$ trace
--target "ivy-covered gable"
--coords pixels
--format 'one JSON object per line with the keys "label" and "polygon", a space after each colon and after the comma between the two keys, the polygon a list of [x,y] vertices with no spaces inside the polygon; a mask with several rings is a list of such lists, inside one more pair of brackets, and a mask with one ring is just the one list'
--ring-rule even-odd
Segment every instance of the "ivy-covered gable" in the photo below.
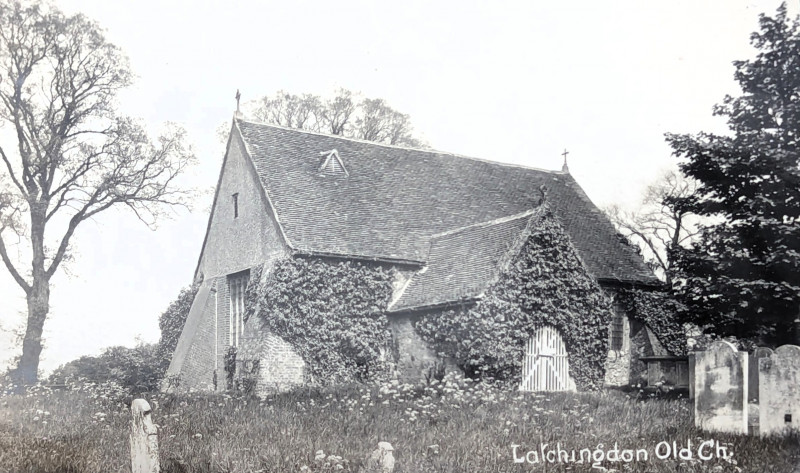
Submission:
{"label": "ivy-covered gable", "polygon": [[517,255],[487,292],[482,300],[475,305],[427,313],[417,321],[416,328],[425,339],[452,358],[469,374],[480,376],[491,376],[510,383],[519,382],[525,343],[538,327],[549,325],[559,330],[566,345],[570,363],[570,373],[579,389],[597,389],[602,386],[607,348],[607,329],[612,311],[612,303],[588,272],[560,224],[549,211],[536,216],[529,227],[529,235]]}

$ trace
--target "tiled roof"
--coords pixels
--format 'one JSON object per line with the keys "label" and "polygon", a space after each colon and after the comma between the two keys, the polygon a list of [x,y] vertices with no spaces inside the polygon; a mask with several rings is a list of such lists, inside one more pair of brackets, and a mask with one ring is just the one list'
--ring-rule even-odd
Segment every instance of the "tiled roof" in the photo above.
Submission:
{"label": "tiled roof", "polygon": [[518,252],[528,234],[527,227],[543,207],[511,217],[475,225],[433,236],[431,240],[427,264],[423,270],[414,274],[395,303],[389,307],[389,311],[402,311],[473,299],[482,296],[486,289],[496,280],[507,261]]}
{"label": "tiled roof", "polygon": [[[586,266],[595,278],[631,282],[656,283],[656,279],[630,247],[622,244],[610,222],[596,207],[568,173],[535,169],[498,163],[433,151],[409,149],[255,123],[243,120],[235,120],[247,149],[291,247],[302,252],[345,255],[372,258],[425,262],[433,235],[459,228],[523,213],[536,207],[542,199],[541,186],[547,186],[547,202],[570,236]],[[324,173],[320,169],[325,153],[335,149],[348,174]]]}

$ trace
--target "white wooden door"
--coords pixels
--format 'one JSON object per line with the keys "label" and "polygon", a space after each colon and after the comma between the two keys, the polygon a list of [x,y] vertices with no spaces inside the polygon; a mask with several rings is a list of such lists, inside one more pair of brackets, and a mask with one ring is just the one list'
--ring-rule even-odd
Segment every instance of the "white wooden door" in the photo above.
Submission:
{"label": "white wooden door", "polygon": [[563,340],[558,331],[554,327],[545,326],[537,330],[528,340],[523,360],[522,379],[520,390],[525,391],[564,391],[571,390],[568,359]]}

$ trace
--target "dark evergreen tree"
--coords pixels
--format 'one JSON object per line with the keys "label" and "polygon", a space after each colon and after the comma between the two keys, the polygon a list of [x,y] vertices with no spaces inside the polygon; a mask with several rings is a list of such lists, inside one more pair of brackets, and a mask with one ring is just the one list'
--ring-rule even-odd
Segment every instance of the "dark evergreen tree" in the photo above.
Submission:
{"label": "dark evergreen tree", "polygon": [[793,341],[792,323],[797,316],[800,299],[800,175],[798,168],[798,125],[800,121],[800,29],[798,20],[788,19],[785,3],[773,17],[761,14],[759,31],[752,34],[751,41],[758,53],[752,60],[734,62],[736,78],[743,92],[738,98],[728,96],[715,109],[715,115],[727,117],[730,133],[723,136],[706,133],[694,135],[666,135],[676,157],[682,158],[681,171],[699,182],[697,193],[670,204],[686,208],[699,215],[719,218],[719,223],[705,226],[699,241],[690,249],[676,248],[673,255],[678,275],[675,282],[675,290],[689,308],[687,318],[704,325],[716,334],[755,338],[774,343]]}

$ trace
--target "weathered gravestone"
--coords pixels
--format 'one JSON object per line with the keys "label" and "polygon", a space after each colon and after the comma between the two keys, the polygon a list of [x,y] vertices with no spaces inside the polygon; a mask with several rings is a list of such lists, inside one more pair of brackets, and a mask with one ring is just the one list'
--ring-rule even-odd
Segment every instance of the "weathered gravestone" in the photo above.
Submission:
{"label": "weathered gravestone", "polygon": [[760,381],[759,390],[759,425],[761,435],[768,435],[774,433],[785,433],[787,429],[800,429],[800,347],[793,345],[785,345],[776,349],[772,356],[760,359],[758,368]]}
{"label": "weathered gravestone", "polygon": [[135,399],[131,405],[132,420],[130,438],[132,473],[159,473],[160,469],[159,463],[158,450],[157,427],[152,423],[150,405],[143,399]]}
{"label": "weathered gravestone", "polygon": [[716,341],[707,350],[695,353],[694,385],[695,425],[703,430],[746,434],[748,430],[748,415],[746,394],[748,390],[747,384],[748,356],[746,352],[739,352],[731,343],[724,341]]}
{"label": "weathered gravestone", "polygon": [[749,356],[748,391],[748,401],[753,402],[759,402],[759,359],[769,357],[773,354],[773,349],[762,347],[757,347]]}
{"label": "weathered gravestone", "polygon": [[392,473],[395,465],[395,460],[393,456],[394,449],[390,443],[386,442],[378,442],[378,448],[366,457],[363,466],[360,470],[360,473]]}

